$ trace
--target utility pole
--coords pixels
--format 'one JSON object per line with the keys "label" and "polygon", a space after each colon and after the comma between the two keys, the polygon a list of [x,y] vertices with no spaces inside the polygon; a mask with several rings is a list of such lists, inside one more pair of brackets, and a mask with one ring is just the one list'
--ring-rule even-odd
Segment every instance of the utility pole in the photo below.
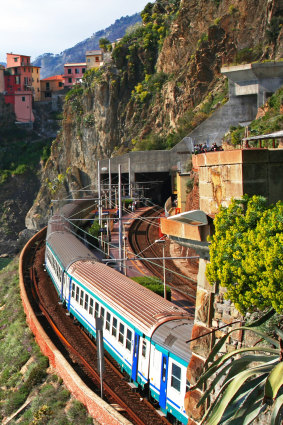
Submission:
{"label": "utility pole", "polygon": [[[121,169],[121,164],[119,164],[118,167],[118,178],[119,176],[118,183],[118,198],[119,222],[119,258],[122,258],[123,237],[122,220],[122,188]],[[120,266],[120,270],[122,273],[122,269],[123,265],[121,262]]]}

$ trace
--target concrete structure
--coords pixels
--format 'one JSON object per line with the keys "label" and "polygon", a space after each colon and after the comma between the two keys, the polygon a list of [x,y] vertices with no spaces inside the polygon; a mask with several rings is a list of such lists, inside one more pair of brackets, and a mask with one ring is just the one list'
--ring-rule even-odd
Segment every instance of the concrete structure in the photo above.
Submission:
{"label": "concrete structure", "polygon": [[214,143],[221,144],[223,136],[228,132],[231,126],[245,126],[255,119],[257,114],[258,108],[263,105],[269,96],[282,86],[283,82],[283,62],[278,62],[256,63],[221,68],[221,73],[227,76],[229,84],[229,101],[224,105],[215,111],[213,114],[197,127],[172,149],[175,150],[187,148],[193,151],[193,146],[200,143],[205,143],[210,146]]}
{"label": "concrete structure", "polygon": [[186,162],[188,159],[188,151],[170,151],[153,150],[149,151],[133,151],[121,156],[108,159],[100,160],[100,173],[104,178],[109,176],[109,165],[112,178],[118,175],[118,165],[121,164],[121,172],[125,183],[129,183],[132,188],[136,187],[141,180],[145,182],[150,180],[163,181],[164,183],[162,187],[161,185],[151,193],[156,203],[165,202],[165,199],[161,199],[162,192],[168,196],[170,196],[177,164],[180,169],[185,166]]}
{"label": "concrete structure", "polygon": [[241,198],[244,194],[253,195],[261,195],[267,198],[269,203],[273,203],[283,198],[282,172],[283,162],[283,149],[242,149],[237,150],[213,152],[193,156],[193,167],[199,170],[199,183],[200,209],[209,214],[216,214],[220,206],[228,206],[232,198]]}
{"label": "concrete structure", "polygon": [[62,91],[64,88],[64,79],[62,75],[56,75],[40,80],[40,84],[41,100],[43,101],[47,100],[51,100],[52,96],[54,92]]}
{"label": "concrete structure", "polygon": [[86,51],[86,65],[87,69],[95,68],[99,68],[102,64],[103,66],[103,54],[102,50],[93,50],[89,51]]}
{"label": "concrete structure", "polygon": [[32,69],[32,89],[34,101],[40,101],[41,97],[40,88],[40,67],[34,66],[33,64]]}
{"label": "concrete structure", "polygon": [[240,96],[246,96],[255,95],[257,102],[257,108],[261,107],[271,95],[283,85],[283,62],[274,62],[254,63],[234,66],[224,67],[221,69],[221,73],[227,76],[229,83],[229,97]]}
{"label": "concrete structure", "polygon": [[84,74],[86,70],[86,63],[68,63],[64,65],[64,76],[63,74],[64,82],[64,86],[67,87],[71,87],[76,84],[80,83]]}

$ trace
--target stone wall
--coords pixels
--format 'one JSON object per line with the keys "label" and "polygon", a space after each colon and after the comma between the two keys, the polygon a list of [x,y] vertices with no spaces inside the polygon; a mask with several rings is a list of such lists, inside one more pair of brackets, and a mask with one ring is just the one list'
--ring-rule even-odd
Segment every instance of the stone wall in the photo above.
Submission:
{"label": "stone wall", "polygon": [[[281,173],[283,160],[283,149],[248,149],[240,150],[214,152],[193,156],[193,167],[199,174],[199,197],[200,209],[209,214],[216,214],[221,205],[228,206],[232,198],[241,198],[243,194],[259,194],[265,196],[271,204],[283,198]],[[220,338],[232,330],[242,325],[243,318],[232,303],[225,298],[225,288],[210,285],[205,276],[206,267],[208,260],[201,257],[199,264],[194,324],[191,338],[190,347],[192,351],[192,357],[188,367],[187,376],[191,385],[195,384],[202,373],[204,364],[211,350]],[[203,393],[199,389],[187,393],[185,403],[186,410],[189,416],[188,425],[196,425],[200,423],[204,413],[204,407],[196,407]],[[252,346],[255,341],[252,333],[239,331],[235,331],[227,339],[221,351],[227,353],[239,348],[243,345]],[[263,425],[271,423],[267,414],[265,418],[261,417],[259,423]],[[212,394],[212,399],[218,394],[219,384]]]}

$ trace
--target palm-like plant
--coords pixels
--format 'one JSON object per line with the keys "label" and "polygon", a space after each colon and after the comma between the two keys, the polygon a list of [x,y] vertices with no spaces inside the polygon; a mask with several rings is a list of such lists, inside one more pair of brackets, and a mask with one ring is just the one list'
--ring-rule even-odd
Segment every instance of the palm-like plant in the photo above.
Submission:
{"label": "palm-like plant", "polygon": [[[201,424],[214,425],[223,424],[228,425],[250,425],[260,414],[271,410],[271,425],[280,425],[283,415],[283,332],[276,326],[275,331],[275,338],[271,337],[265,333],[251,327],[245,326],[232,330],[220,339],[211,352],[205,364],[205,370],[197,383],[192,389],[202,389],[205,383],[207,388],[200,401],[199,405],[204,403],[210,396],[217,384],[221,385],[218,395],[203,417]],[[252,331],[260,337],[261,344],[250,347],[241,348],[227,354],[220,355],[221,348],[231,333],[240,330],[247,330]]]}

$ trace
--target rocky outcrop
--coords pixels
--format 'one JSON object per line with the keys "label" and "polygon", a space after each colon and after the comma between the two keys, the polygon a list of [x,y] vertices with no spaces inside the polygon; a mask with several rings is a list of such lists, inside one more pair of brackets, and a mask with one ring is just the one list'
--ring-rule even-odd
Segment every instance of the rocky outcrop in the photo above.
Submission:
{"label": "rocky outcrop", "polygon": [[[34,206],[28,214],[26,223],[28,227],[38,228],[45,222],[52,197],[63,197],[84,186],[89,185],[95,187],[97,179],[97,160],[126,152],[133,147],[133,140],[140,140],[153,135],[164,139],[179,128],[184,116],[191,127],[192,121],[191,114],[212,94],[223,88],[225,77],[220,74],[220,69],[223,64],[248,61],[281,55],[282,45],[280,33],[274,42],[270,42],[269,49],[262,46],[267,44],[266,32],[272,19],[278,17],[282,11],[282,2],[271,0],[232,0],[182,0],[179,5],[179,9],[171,23],[170,29],[157,58],[155,68],[158,75],[164,75],[165,79],[160,84],[160,89],[141,100],[132,95],[132,91],[145,77],[145,62],[147,57],[141,46],[136,51],[136,70],[133,63],[126,63],[127,55],[116,56],[116,68],[112,63],[96,74],[94,78],[84,83],[65,103],[62,130],[53,145],[52,154],[44,172],[41,189]],[[206,115],[200,113],[193,124],[197,126]],[[153,11],[162,4],[161,0],[153,7]]]}

